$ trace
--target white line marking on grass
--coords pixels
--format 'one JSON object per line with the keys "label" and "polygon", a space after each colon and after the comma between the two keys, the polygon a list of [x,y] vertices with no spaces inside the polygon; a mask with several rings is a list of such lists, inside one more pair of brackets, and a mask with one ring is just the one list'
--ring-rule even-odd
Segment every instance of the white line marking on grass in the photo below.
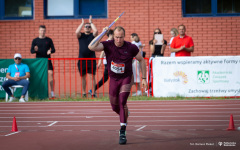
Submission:
{"label": "white line marking on grass", "polygon": [[137,131],[139,131],[147,126],[148,125],[145,125],[141,127],[136,130]]}
{"label": "white line marking on grass", "polygon": [[58,122],[59,121],[56,121],[52,123],[47,126],[52,126]]}
{"label": "white line marking on grass", "polygon": [[14,132],[6,135],[4,136],[8,136],[19,133],[22,131],[17,131],[19,132]]}

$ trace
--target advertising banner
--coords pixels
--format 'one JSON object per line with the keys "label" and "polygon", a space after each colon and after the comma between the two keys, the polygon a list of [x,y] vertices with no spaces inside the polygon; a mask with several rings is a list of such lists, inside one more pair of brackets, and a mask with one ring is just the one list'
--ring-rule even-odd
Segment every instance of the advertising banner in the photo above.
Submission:
{"label": "advertising banner", "polygon": [[155,97],[174,97],[178,96],[187,97],[223,97],[240,96],[240,56],[206,56],[204,57],[159,57],[153,59],[153,91]]}

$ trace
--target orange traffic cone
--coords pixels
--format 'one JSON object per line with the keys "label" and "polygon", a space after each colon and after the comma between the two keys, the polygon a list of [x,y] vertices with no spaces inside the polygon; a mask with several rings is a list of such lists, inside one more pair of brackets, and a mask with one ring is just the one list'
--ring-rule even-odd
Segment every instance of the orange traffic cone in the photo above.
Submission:
{"label": "orange traffic cone", "polygon": [[230,131],[236,130],[235,129],[233,118],[233,115],[231,113],[229,124],[229,126],[227,130]]}
{"label": "orange traffic cone", "polygon": [[15,116],[14,115],[12,127],[12,131],[10,132],[17,132],[18,130]]}

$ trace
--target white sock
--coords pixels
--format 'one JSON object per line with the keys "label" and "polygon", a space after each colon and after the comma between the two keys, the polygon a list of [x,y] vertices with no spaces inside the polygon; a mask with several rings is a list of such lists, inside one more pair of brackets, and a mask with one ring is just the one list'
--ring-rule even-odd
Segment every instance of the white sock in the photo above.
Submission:
{"label": "white sock", "polygon": [[120,126],[127,126],[127,123],[120,123]]}

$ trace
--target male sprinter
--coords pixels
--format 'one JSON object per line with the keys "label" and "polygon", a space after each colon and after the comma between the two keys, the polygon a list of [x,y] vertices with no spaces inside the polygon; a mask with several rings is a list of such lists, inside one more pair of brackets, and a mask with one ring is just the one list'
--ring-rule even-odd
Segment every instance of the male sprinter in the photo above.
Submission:
{"label": "male sprinter", "polygon": [[[136,45],[129,43],[131,42],[124,41],[125,35],[125,30],[123,27],[119,26],[114,29],[114,39],[109,41],[99,42],[102,38],[102,37],[98,40],[92,45],[93,41],[97,40],[97,36],[88,46],[90,50],[95,51],[104,51],[106,56],[107,63],[107,67],[109,72],[110,79],[109,92],[109,97],[111,104],[113,112],[114,110],[120,117],[120,124],[121,126],[119,134],[119,144],[126,144],[127,141],[126,136],[127,117],[128,115],[127,100],[130,93],[131,87],[133,82],[132,61],[134,57],[140,62],[142,73],[142,85],[147,89],[146,74],[146,65],[144,59],[138,49]],[[107,27],[102,30],[108,30]]]}

